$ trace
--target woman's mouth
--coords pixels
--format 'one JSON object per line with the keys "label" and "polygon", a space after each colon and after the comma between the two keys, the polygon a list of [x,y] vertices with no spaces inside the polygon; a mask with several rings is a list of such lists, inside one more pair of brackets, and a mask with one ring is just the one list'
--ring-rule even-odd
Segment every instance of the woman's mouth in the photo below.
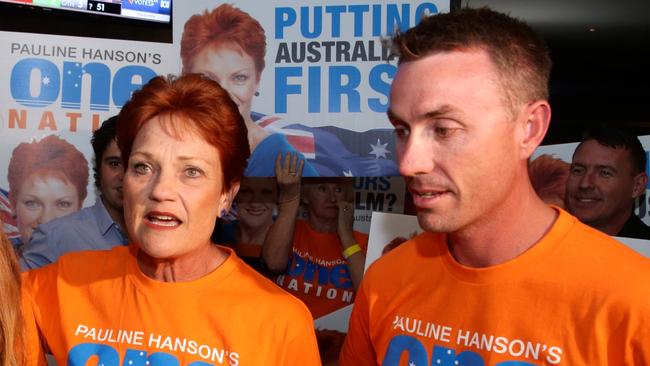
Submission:
{"label": "woman's mouth", "polygon": [[164,228],[167,229],[172,229],[177,227],[181,225],[182,221],[172,214],[168,213],[152,212],[145,216],[145,224],[150,227],[158,229]]}

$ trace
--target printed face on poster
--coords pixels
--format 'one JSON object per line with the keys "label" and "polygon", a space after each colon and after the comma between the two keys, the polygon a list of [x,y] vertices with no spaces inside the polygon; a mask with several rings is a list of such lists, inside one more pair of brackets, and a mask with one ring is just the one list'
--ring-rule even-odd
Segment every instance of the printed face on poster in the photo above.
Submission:
{"label": "printed face on poster", "polygon": [[5,228],[14,244],[26,241],[36,225],[92,205],[96,197],[92,173],[93,155],[90,140],[93,132],[107,118],[117,114],[132,93],[156,75],[175,72],[178,58],[170,44],[103,39],[11,32],[0,32],[0,63],[5,71],[0,76],[0,152],[0,210]]}
{"label": "printed face on poster", "polygon": [[179,46],[181,61],[178,71],[202,73],[218,81],[231,93],[247,123],[253,154],[249,162],[248,176],[273,176],[273,160],[278,152],[300,153],[307,161],[304,176],[398,176],[392,127],[385,116],[391,82],[396,70],[396,60],[382,41],[398,29],[405,30],[415,25],[423,16],[449,11],[449,1],[430,1],[424,2],[404,1],[369,3],[309,3],[293,0],[271,2],[237,1],[231,4],[212,1],[193,1],[191,7],[184,3],[174,8],[174,43]]}

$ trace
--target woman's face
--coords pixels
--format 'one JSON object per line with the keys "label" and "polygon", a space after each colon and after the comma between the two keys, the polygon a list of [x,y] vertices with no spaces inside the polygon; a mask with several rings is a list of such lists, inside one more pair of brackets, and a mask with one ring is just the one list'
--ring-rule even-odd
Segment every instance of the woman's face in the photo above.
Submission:
{"label": "woman's face", "polygon": [[76,187],[66,180],[63,176],[46,174],[33,174],[26,179],[21,187],[16,198],[16,206],[15,210],[17,218],[17,223],[23,243],[28,243],[34,229],[40,224],[45,223],[53,219],[78,211],[81,205]]}
{"label": "woman's face", "polygon": [[[222,194],[223,182],[222,168],[218,150],[190,129],[183,126],[192,122],[185,122],[176,117],[169,121],[155,117],[144,124],[134,140],[123,182],[125,223],[130,236],[140,247],[145,254],[155,259],[172,259],[187,258],[210,244],[210,237],[217,217],[220,211],[228,208],[227,194]],[[176,137],[169,135],[160,123],[175,123],[180,135]]]}
{"label": "woman's face", "polygon": [[308,211],[311,216],[319,217],[327,219],[336,219],[338,216],[338,202],[349,200],[348,194],[342,185],[334,183],[319,183],[306,185],[305,195],[304,199],[308,206]]}
{"label": "woman's face", "polygon": [[241,224],[248,227],[257,228],[270,224],[273,220],[273,211],[277,197],[277,192],[274,180],[259,178],[243,178],[239,192],[236,198],[238,215]]}
{"label": "woman's face", "polygon": [[226,46],[221,46],[217,47],[207,47],[197,54],[188,71],[192,73],[200,73],[205,75],[218,83],[230,93],[232,99],[238,106],[240,112],[244,118],[248,118],[251,113],[251,106],[254,95],[258,88],[259,80],[254,61],[248,54],[235,48]]}

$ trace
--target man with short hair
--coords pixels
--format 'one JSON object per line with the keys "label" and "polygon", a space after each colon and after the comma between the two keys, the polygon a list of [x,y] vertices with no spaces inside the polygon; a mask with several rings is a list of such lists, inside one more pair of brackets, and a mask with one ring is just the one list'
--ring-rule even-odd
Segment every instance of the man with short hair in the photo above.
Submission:
{"label": "man with short hair", "polygon": [[124,170],[119,149],[116,142],[116,128],[118,117],[114,116],[106,120],[99,129],[94,132],[91,141],[95,157],[93,166],[94,172],[95,184],[100,194],[93,206],[85,208],[77,212],[45,223],[38,226],[33,233],[29,243],[25,247],[19,259],[22,270],[34,269],[56,261],[61,255],[72,251],[109,249],[117,245],[124,245],[128,243],[128,238],[123,229],[124,225],[122,198],[122,182]]}
{"label": "man with short hair", "polygon": [[382,256],[366,273],[357,295],[340,365],[551,365],[650,364],[650,298],[649,294],[650,261],[559,209],[544,204],[534,191],[527,173],[528,161],[548,130],[551,112],[547,99],[550,62],[546,45],[525,23],[483,7],[425,17],[418,26],[393,38],[401,56],[392,85],[388,117],[395,128],[399,167],[417,208],[418,222],[426,231]]}
{"label": "man with short hair", "polygon": [[583,140],[575,150],[566,187],[566,206],[568,211],[586,224],[609,235],[645,239],[650,239],[650,229],[634,213],[634,200],[645,193],[648,177],[645,171],[646,165],[645,150],[637,137],[623,130],[612,127],[600,126],[587,132]]}

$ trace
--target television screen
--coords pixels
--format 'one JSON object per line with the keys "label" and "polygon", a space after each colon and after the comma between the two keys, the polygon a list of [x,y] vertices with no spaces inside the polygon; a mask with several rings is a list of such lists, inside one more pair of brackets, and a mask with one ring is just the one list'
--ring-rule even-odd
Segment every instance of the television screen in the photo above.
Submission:
{"label": "television screen", "polygon": [[106,15],[161,22],[170,22],[171,4],[172,0],[105,0],[101,1],[91,0],[0,0],[0,2],[28,5],[52,9],[84,12],[96,14]]}
{"label": "television screen", "polygon": [[15,0],[0,0],[0,31],[9,31],[90,37],[171,43],[173,38],[172,29],[172,0]]}

